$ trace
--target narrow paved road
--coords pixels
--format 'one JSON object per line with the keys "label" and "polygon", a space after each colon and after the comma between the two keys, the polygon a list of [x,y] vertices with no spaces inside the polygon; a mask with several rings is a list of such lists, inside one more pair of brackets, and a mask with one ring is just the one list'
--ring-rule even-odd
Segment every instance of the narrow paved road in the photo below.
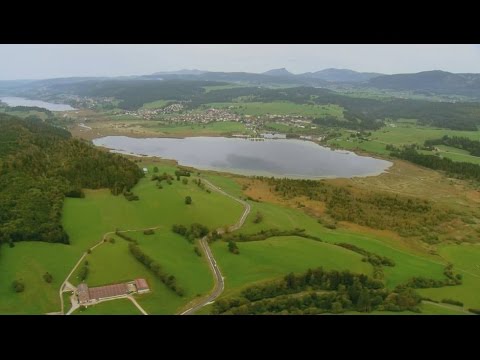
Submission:
{"label": "narrow paved road", "polygon": [[[65,314],[64,309],[63,292],[71,290],[72,289],[67,289],[67,285],[72,286],[68,281],[74,272],[87,255],[87,252],[85,252],[78,261],[72,269],[60,287],[59,294],[60,299],[61,303],[61,309],[60,314]],[[101,241],[89,249],[92,251],[97,247],[104,243],[107,236],[111,235],[116,233],[116,231],[111,231],[104,234]],[[134,232],[149,230],[155,230],[160,228],[162,226],[157,226],[159,227],[155,227],[144,229],[132,229],[119,231],[119,233]]]}
{"label": "narrow paved road", "polygon": [[[208,245],[207,238],[205,237],[200,240],[200,245],[209,263],[211,270],[214,275],[214,280],[215,284],[211,293],[199,303],[182,312],[181,315],[189,315],[193,313],[214,300],[224,291],[224,279],[217,265],[212,252]],[[229,231],[233,231],[242,227],[252,207],[246,202],[227,193],[213,184],[208,179],[202,179],[211,189],[224,195],[240,203],[244,206],[244,211],[238,222],[229,227]],[[64,309],[63,294],[69,279],[87,255],[86,251],[78,261],[68,275],[60,287],[59,294],[61,305],[61,310],[60,314],[65,314]],[[89,249],[92,250],[104,243],[108,235],[115,234],[115,230],[104,234],[101,241]],[[143,231],[148,229],[131,229],[129,230],[122,230],[121,233]],[[146,313],[132,297],[131,300],[146,316]],[[161,226],[150,228],[149,229],[155,230],[161,227]],[[223,233],[224,229],[217,229],[218,232]]]}
{"label": "narrow paved road", "polygon": [[[180,314],[181,315],[191,315],[201,308],[215,300],[224,290],[224,279],[220,270],[215,260],[207,241],[207,237],[203,237],[200,241],[201,247],[209,263],[211,271],[214,275],[214,287],[211,293],[205,298],[201,300],[198,304],[194,305]],[[250,204],[229,194],[217,187],[207,180],[203,179],[204,182],[212,189],[240,203],[245,207],[241,217],[237,223],[229,227],[230,232],[236,230],[242,227],[251,209]],[[219,229],[218,232],[223,231],[223,229]]]}

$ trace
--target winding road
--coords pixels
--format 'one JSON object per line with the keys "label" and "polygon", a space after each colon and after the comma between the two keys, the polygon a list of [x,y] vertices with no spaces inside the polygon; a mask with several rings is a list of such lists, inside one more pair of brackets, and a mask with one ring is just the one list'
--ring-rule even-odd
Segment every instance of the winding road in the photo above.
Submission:
{"label": "winding road", "polygon": [[[211,251],[210,247],[208,245],[207,238],[205,235],[200,241],[200,246],[208,261],[211,270],[214,276],[214,280],[215,284],[213,289],[209,295],[196,304],[181,313],[180,315],[190,315],[206,305],[214,301],[224,290],[224,279]],[[213,190],[222,194],[240,203],[244,206],[244,211],[238,222],[228,228],[229,231],[234,231],[242,227],[252,207],[246,202],[227,193],[207,180],[203,179],[204,183]],[[59,294],[61,305],[61,310],[59,314],[65,314],[64,309],[63,292],[67,291],[67,284],[71,286],[68,281],[71,276],[87,255],[86,251],[78,261],[68,275],[60,287]],[[89,249],[92,250],[104,243],[108,235],[115,234],[115,230],[104,234],[100,242]],[[147,313],[130,296],[130,299],[140,310],[143,314],[147,315]],[[133,232],[146,230],[148,229],[132,229],[128,230],[118,231],[122,233]],[[218,229],[217,232],[224,233],[224,229]],[[160,228],[160,226],[158,227],[148,228],[154,230]]]}
{"label": "winding road", "polygon": [[[190,307],[179,315],[191,315],[201,308],[215,300],[224,290],[224,278],[215,260],[207,241],[207,237],[205,235],[200,241],[200,245],[208,261],[214,277],[215,284],[213,289],[209,295],[198,303]],[[233,231],[242,227],[252,207],[246,202],[229,194],[212,184],[209,180],[203,179],[204,182],[212,189],[240,203],[245,207],[241,217],[237,223],[229,227],[229,231]],[[222,233],[224,229],[218,229],[218,233]]]}

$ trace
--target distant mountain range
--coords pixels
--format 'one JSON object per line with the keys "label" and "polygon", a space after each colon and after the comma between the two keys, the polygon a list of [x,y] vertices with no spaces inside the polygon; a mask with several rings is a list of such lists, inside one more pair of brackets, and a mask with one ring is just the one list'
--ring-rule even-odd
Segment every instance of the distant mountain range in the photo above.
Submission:
{"label": "distant mountain range", "polygon": [[198,75],[208,72],[196,69],[181,69],[183,70],[175,71],[157,72],[151,75]]}
{"label": "distant mountain range", "polygon": [[267,75],[274,76],[294,76],[294,75],[284,68],[280,68],[278,69],[274,69],[267,71],[261,74]]}
{"label": "distant mountain range", "polygon": [[0,81],[0,94],[20,93],[24,90],[34,96],[33,90],[43,92],[51,90],[64,91],[69,84],[75,84],[91,82],[92,84],[107,81],[121,81],[144,80],[157,81],[178,80],[228,82],[242,84],[246,86],[302,86],[319,87],[331,89],[345,88],[368,89],[376,88],[381,90],[408,91],[418,94],[429,95],[458,95],[465,96],[475,99],[480,99],[480,74],[457,74],[438,70],[407,74],[386,75],[377,73],[359,72],[347,69],[326,69],[315,72],[309,72],[301,74],[294,74],[283,68],[269,70],[263,73],[231,72],[213,72],[194,69],[185,69],[177,71],[159,72],[149,75],[121,77],[87,77],[65,78],[25,81]]}
{"label": "distant mountain range", "polygon": [[352,70],[346,69],[339,69],[332,68],[314,72],[310,72],[298,75],[300,76],[316,78],[331,82],[366,82],[371,79],[383,75],[379,73],[357,72]]}
{"label": "distant mountain range", "polygon": [[273,76],[292,77],[304,79],[314,79],[323,80],[329,82],[343,82],[350,83],[365,82],[375,77],[383,75],[378,73],[369,73],[357,72],[352,70],[346,69],[340,69],[330,68],[315,72],[309,72],[295,75],[284,68],[274,69],[267,71],[261,74]]}
{"label": "distant mountain range", "polygon": [[409,74],[401,74],[380,76],[370,80],[368,84],[374,87],[383,89],[402,90],[439,94],[451,94],[480,97],[480,74],[457,73],[457,74],[438,70]]}

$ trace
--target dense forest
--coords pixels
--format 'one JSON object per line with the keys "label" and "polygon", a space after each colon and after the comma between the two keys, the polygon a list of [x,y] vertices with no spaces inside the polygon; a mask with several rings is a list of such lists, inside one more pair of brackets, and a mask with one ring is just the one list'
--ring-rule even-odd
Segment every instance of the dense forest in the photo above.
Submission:
{"label": "dense forest", "polygon": [[436,145],[444,145],[468,151],[472,155],[476,156],[480,156],[480,141],[470,139],[466,137],[458,137],[456,136],[450,137],[446,135],[442,137],[443,138],[426,140],[424,144],[426,148],[431,149]]}
{"label": "dense forest", "polygon": [[227,84],[223,82],[199,81],[190,81],[168,80],[163,81],[147,80],[107,80],[103,81],[91,80],[73,84],[57,85],[57,90],[72,92],[81,96],[98,97],[114,97],[120,100],[119,107],[123,109],[132,110],[137,109],[146,103],[162,99],[182,101],[186,101],[199,94],[205,92],[204,86],[221,85]]}
{"label": "dense forest", "polygon": [[411,288],[402,286],[392,290],[385,289],[382,282],[361,274],[355,274],[348,271],[327,271],[320,267],[316,269],[309,269],[304,273],[296,275],[291,272],[282,279],[248,287],[241,292],[240,296],[221,299],[215,302],[212,310],[212,314],[310,314],[333,313],[340,313],[353,310],[363,312],[370,312],[375,310],[403,311],[407,310],[419,312],[418,307],[421,300],[420,296]]}
{"label": "dense forest", "polygon": [[431,235],[442,222],[454,219],[454,215],[447,211],[426,200],[399,195],[392,195],[387,193],[370,191],[353,191],[345,187],[333,185],[324,181],[269,178],[264,178],[270,186],[272,191],[287,199],[304,196],[311,200],[323,201],[326,206],[326,214],[337,221],[347,221],[377,229],[388,229],[396,231],[402,236],[421,236],[421,239],[427,242],[433,242],[437,239],[432,239]]}
{"label": "dense forest", "polygon": [[419,153],[416,145],[406,146],[401,148],[397,148],[391,145],[387,145],[386,149],[391,151],[390,155],[431,169],[445,171],[450,176],[456,177],[461,179],[480,180],[480,165],[467,162],[460,162],[454,161],[448,158],[444,158],[434,155],[427,155]]}
{"label": "dense forest", "polygon": [[0,242],[11,242],[26,240],[69,243],[68,237],[61,225],[61,212],[65,196],[83,197],[82,188],[110,188],[113,194],[119,194],[133,187],[144,174],[137,165],[122,156],[102,151],[83,141],[72,138],[69,132],[43,123],[37,119],[21,119],[0,113]]}

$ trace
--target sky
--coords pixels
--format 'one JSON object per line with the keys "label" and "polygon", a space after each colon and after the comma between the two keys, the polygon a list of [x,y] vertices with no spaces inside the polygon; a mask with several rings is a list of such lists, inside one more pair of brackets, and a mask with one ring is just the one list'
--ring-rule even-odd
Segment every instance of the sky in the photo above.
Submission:
{"label": "sky", "polygon": [[365,72],[378,72],[387,74],[400,73],[410,73],[431,70],[480,73],[480,45],[458,44],[451,45],[445,44],[404,44],[386,45],[374,44],[343,44],[339,45],[331,44],[141,44],[94,44],[42,44],[28,45],[0,44],[0,80],[29,79],[39,79],[78,76],[104,76],[143,75],[161,71],[173,71],[183,69],[197,69],[209,71],[238,71],[258,73],[277,68],[285,68],[293,73],[313,72],[328,68],[345,68]]}

